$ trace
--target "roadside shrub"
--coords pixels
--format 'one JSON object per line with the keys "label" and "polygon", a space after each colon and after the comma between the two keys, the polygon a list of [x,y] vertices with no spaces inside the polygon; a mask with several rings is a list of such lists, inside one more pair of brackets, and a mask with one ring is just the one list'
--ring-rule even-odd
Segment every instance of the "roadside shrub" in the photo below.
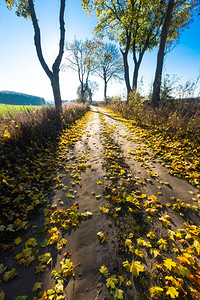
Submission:
{"label": "roadside shrub", "polygon": [[132,94],[128,103],[121,101],[112,101],[109,106],[111,109],[125,118],[130,119],[138,125],[144,128],[155,128],[158,130],[167,134],[174,135],[181,138],[187,138],[195,143],[199,143],[200,139],[200,100],[198,99],[175,100],[160,104],[160,107],[154,109],[150,106],[148,102],[143,100],[139,98]]}
{"label": "roadside shrub", "polygon": [[46,107],[38,109],[27,109],[26,111],[18,113],[13,115],[9,113],[5,118],[1,117],[0,132],[0,163],[5,163],[7,159],[13,161],[17,160],[18,155],[25,156],[27,151],[30,151],[30,147],[33,153],[40,151],[39,148],[48,146],[49,142],[56,143],[59,132],[63,129],[68,128],[79,118],[80,118],[89,110],[89,106],[81,104],[70,103],[63,106],[63,110],[61,118],[57,113],[54,107]]}

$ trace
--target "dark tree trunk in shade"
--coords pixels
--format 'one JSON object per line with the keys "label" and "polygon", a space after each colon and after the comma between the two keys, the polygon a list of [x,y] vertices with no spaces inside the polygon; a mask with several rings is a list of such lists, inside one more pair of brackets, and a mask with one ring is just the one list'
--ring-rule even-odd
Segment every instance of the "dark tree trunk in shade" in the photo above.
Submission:
{"label": "dark tree trunk in shade", "polygon": [[128,96],[131,91],[131,87],[130,83],[129,72],[128,57],[128,53],[124,52],[121,54],[123,55],[124,71],[124,75],[127,91],[127,99],[128,101]]}
{"label": "dark tree trunk in shade", "polygon": [[167,10],[164,22],[161,33],[160,42],[157,58],[157,63],[154,81],[153,86],[153,93],[151,103],[152,106],[155,107],[159,106],[160,98],[160,94],[161,84],[162,74],[164,59],[165,51],[165,47],[167,39],[168,30],[169,28],[172,15],[172,13],[174,6],[174,0],[169,0],[168,3]]}
{"label": "dark tree trunk in shade", "polygon": [[55,74],[53,73],[52,75],[51,84],[53,92],[53,93],[55,104],[56,109],[60,112],[62,105],[61,95],[60,92],[59,77],[57,73]]}
{"label": "dark tree trunk in shade", "polygon": [[104,73],[104,99],[107,105],[107,82],[106,73]]}
{"label": "dark tree trunk in shade", "polygon": [[126,48],[124,52],[121,48],[120,50],[122,54],[123,58],[124,70],[124,77],[127,90],[127,103],[129,99],[129,93],[131,92],[131,88],[129,74],[128,56],[128,55],[130,48],[131,37],[131,33],[127,33],[126,36],[127,41],[126,46]]}

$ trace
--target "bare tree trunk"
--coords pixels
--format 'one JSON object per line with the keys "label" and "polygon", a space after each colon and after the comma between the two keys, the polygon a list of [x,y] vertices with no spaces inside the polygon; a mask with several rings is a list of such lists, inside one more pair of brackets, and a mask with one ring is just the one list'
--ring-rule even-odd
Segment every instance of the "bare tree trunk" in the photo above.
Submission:
{"label": "bare tree trunk", "polygon": [[170,25],[170,22],[172,17],[172,13],[174,6],[174,0],[169,0],[168,3],[167,10],[164,22],[161,33],[160,42],[157,58],[157,64],[154,81],[153,86],[153,93],[152,97],[151,104],[153,107],[157,107],[159,105],[160,99],[160,93],[162,74],[163,66],[165,51],[165,47],[167,39],[168,30]]}
{"label": "bare tree trunk", "polygon": [[133,77],[133,81],[132,90],[137,90],[138,75],[139,71],[140,63],[136,62],[138,63],[135,63]]}
{"label": "bare tree trunk", "polygon": [[84,85],[82,81],[81,83],[81,102],[84,103],[85,103],[84,100],[85,102],[84,97],[85,99]]}
{"label": "bare tree trunk", "polygon": [[144,54],[146,50],[145,46],[142,51],[142,52],[139,53],[139,57],[137,61],[136,54],[136,53],[134,49],[133,50],[133,57],[134,63],[135,67],[134,65],[133,81],[132,89],[134,92],[134,90],[136,91],[137,90],[138,78],[139,70]]}
{"label": "bare tree trunk", "polygon": [[127,99],[128,101],[128,96],[131,91],[131,87],[130,83],[129,72],[128,57],[128,53],[124,52],[122,52],[123,57],[124,69],[124,77],[126,85],[127,91]]}
{"label": "bare tree trunk", "polygon": [[124,75],[127,91],[127,103],[129,99],[129,93],[131,92],[131,88],[129,74],[128,56],[128,54],[130,47],[131,37],[131,33],[126,33],[126,40],[127,38],[126,48],[124,52],[121,48],[120,50],[122,54],[123,58],[124,68]]}
{"label": "bare tree trunk", "polygon": [[57,73],[53,73],[52,80],[51,79],[51,84],[53,92],[55,103],[56,110],[59,112],[61,111],[62,103],[60,91],[59,78]]}
{"label": "bare tree trunk", "polygon": [[92,102],[92,90],[88,87],[89,101],[90,105]]}
{"label": "bare tree trunk", "polygon": [[105,78],[104,80],[104,99],[107,105],[107,82]]}
{"label": "bare tree trunk", "polygon": [[65,4],[66,0],[61,0],[59,21],[60,25],[60,33],[59,52],[52,67],[53,72],[49,68],[44,59],[43,53],[42,52],[41,41],[41,37],[40,30],[36,16],[33,0],[28,0],[31,17],[34,30],[34,41],[38,58],[45,72],[49,78],[50,80],[53,91],[55,106],[56,106],[56,110],[60,113],[62,109],[62,104],[60,91],[59,78],[59,71],[60,65],[64,51],[65,27],[64,20],[64,18]]}

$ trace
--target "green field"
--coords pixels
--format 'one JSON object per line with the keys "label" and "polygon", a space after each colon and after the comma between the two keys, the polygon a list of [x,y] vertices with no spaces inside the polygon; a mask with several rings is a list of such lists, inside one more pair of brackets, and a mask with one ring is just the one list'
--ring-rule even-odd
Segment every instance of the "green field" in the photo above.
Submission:
{"label": "green field", "polygon": [[12,105],[0,104],[0,117],[5,117],[10,116],[11,113],[12,116],[19,112],[27,111],[30,110],[35,109],[35,110],[44,106],[34,106],[26,105],[28,106],[20,105]]}

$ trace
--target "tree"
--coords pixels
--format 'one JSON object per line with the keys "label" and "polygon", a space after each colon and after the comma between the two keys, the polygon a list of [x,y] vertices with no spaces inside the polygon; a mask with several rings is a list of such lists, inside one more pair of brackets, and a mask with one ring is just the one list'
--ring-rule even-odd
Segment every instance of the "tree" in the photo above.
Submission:
{"label": "tree", "polygon": [[[85,94],[84,96],[86,101],[91,104],[93,100],[92,99],[93,94],[98,90],[98,85],[97,83],[93,81],[89,81],[87,87],[86,92],[85,90]],[[82,88],[80,84],[77,90],[78,101],[82,102],[81,89]]]}
{"label": "tree", "polygon": [[[145,51],[152,49],[158,42],[159,31],[163,21],[163,7],[160,1],[153,0],[149,1],[145,0],[141,1],[135,0],[126,0],[128,1],[120,0],[82,0],[82,6],[90,13],[94,10],[99,20],[99,21],[95,29],[95,34],[102,36],[107,35],[112,40],[114,40],[120,44],[120,49],[123,56],[124,70],[124,76],[127,89],[127,94],[129,94],[131,90],[135,90],[137,88],[138,74],[139,70]],[[134,69],[132,83],[131,85],[129,72],[128,55],[131,51],[133,55]]]}
{"label": "tree", "polygon": [[98,53],[96,57],[96,67],[94,72],[104,81],[104,98],[106,102],[107,96],[107,86],[109,81],[113,79],[123,80],[122,79],[121,75],[122,75],[124,70],[123,67],[123,61],[119,52],[118,48],[114,44],[110,43],[106,43],[105,45],[101,45],[98,49]]}
{"label": "tree", "polygon": [[[160,100],[160,93],[162,77],[162,73],[164,60],[164,57],[166,53],[166,48],[167,42],[171,44],[175,40],[177,39],[181,32],[185,27],[189,25],[191,16],[191,12],[192,6],[187,2],[183,0],[168,0],[165,17],[163,25],[160,36],[159,50],[157,56],[157,62],[155,76],[153,86],[153,92],[151,102],[152,107],[158,107]],[[180,17],[177,21],[177,14]]]}
{"label": "tree", "polygon": [[74,39],[74,41],[66,44],[66,48],[67,56],[66,55],[67,64],[62,67],[66,68],[67,67],[77,72],[80,83],[81,93],[81,98],[83,103],[86,101],[85,96],[86,91],[88,91],[88,89],[89,75],[93,72],[95,64],[94,65],[96,51],[97,47],[97,42],[93,40],[85,40],[87,41],[78,40]]}
{"label": "tree", "polygon": [[160,101],[160,92],[162,75],[163,63],[165,52],[165,46],[167,39],[168,32],[172,16],[172,12],[175,4],[174,0],[169,0],[167,8],[167,10],[164,22],[161,33],[160,43],[157,58],[157,63],[155,77],[153,86],[152,105],[152,106],[156,107],[158,105],[158,101]]}
{"label": "tree", "polygon": [[59,49],[58,54],[52,66],[52,70],[50,70],[44,58],[42,50],[41,41],[41,35],[38,21],[36,17],[36,14],[33,0],[5,0],[8,8],[11,10],[15,5],[16,11],[17,16],[21,16],[26,19],[31,18],[34,30],[34,41],[38,58],[45,72],[50,80],[53,92],[56,109],[60,113],[62,108],[62,103],[60,90],[59,77],[60,66],[64,51],[65,29],[64,17],[65,5],[66,0],[60,0],[60,11],[59,15],[60,33]]}

